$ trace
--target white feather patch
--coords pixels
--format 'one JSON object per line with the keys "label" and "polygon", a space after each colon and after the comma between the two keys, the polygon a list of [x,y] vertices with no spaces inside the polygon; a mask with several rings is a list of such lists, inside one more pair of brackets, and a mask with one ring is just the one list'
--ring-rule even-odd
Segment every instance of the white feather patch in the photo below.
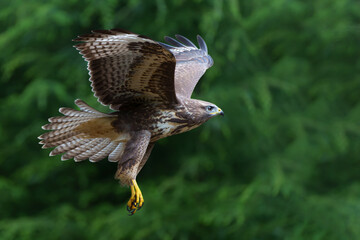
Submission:
{"label": "white feather patch", "polygon": [[123,153],[124,151],[124,143],[119,143],[117,146],[112,152],[109,156],[108,159],[111,162],[115,162],[119,161],[119,159]]}

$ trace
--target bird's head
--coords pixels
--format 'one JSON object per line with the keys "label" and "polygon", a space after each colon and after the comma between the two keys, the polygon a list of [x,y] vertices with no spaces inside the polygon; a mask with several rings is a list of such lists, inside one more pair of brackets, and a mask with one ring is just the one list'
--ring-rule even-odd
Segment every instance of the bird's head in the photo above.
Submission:
{"label": "bird's head", "polygon": [[220,115],[224,116],[224,113],[219,107],[212,103],[200,100],[191,99],[191,104],[186,104],[188,107],[188,109],[198,121],[205,122],[211,118]]}

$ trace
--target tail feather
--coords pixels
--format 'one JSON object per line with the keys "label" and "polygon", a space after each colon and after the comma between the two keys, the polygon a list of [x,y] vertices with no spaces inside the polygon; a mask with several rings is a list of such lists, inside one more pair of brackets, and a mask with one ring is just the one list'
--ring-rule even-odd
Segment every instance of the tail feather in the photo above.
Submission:
{"label": "tail feather", "polygon": [[100,151],[95,154],[88,159],[92,162],[96,162],[99,161],[103,159],[107,156],[115,149],[118,144],[115,143],[115,142],[111,142]]}
{"label": "tail feather", "polygon": [[[83,158],[84,156],[85,155],[99,144],[99,143],[104,140],[102,139],[97,138],[92,140],[89,143],[84,145],[80,147],[79,151],[80,152],[73,156],[72,157],[76,162],[81,161],[86,159],[88,158]],[[75,151],[74,151],[75,153],[77,152]]]}
{"label": "tail feather", "polygon": [[87,121],[89,119],[84,119],[82,120],[72,121],[60,123],[54,122],[56,123],[50,123],[43,126],[41,127],[45,130],[55,130],[59,129],[72,127],[74,128],[78,126],[82,123]]}
{"label": "tail feather", "polygon": [[83,139],[85,140],[81,141],[79,145],[73,149],[69,151],[68,151],[63,155],[62,155],[61,159],[64,160],[72,159],[73,158],[85,151],[92,146],[97,139]]}
{"label": "tail feather", "polygon": [[59,112],[65,115],[65,116],[78,117],[95,117],[94,114],[82,111],[80,111],[65,107],[63,107],[59,109]]}
{"label": "tail feather", "polygon": [[41,127],[46,130],[52,130],[37,137],[41,140],[39,144],[43,144],[43,148],[56,147],[50,152],[50,156],[61,154],[65,154],[60,158],[63,160],[67,160],[72,158],[76,161],[81,161],[87,159],[93,162],[99,161],[109,156],[109,161],[118,161],[124,150],[124,144],[129,136],[124,133],[118,133],[111,123],[116,119],[115,115],[102,113],[94,109],[81,100],[77,99],[75,103],[81,110],[76,110],[69,108],[60,108],[59,110],[64,116],[53,117],[49,118],[49,123]]}
{"label": "tail feather", "polygon": [[47,141],[52,141],[52,139],[54,139],[58,137],[61,138],[61,136],[65,136],[65,134],[75,133],[77,132],[71,131],[77,126],[69,126],[71,127],[66,127],[49,132],[47,132],[43,134],[38,137],[39,139],[43,139]]}
{"label": "tail feather", "polygon": [[110,154],[108,158],[109,161],[112,162],[117,162],[120,157],[123,153],[124,149],[124,145],[123,143],[119,143],[116,147]]}
{"label": "tail feather", "polygon": [[103,116],[107,114],[101,113],[103,112],[98,111],[91,107],[86,103],[83,101],[79,99],[75,100],[75,103],[81,110],[86,112],[95,114]]}
{"label": "tail feather", "polygon": [[64,153],[73,149],[77,147],[82,144],[83,144],[82,141],[83,143],[85,139],[77,138],[73,139],[75,140],[64,140],[67,142],[60,144],[62,145],[58,145],[54,150],[50,152],[50,156],[52,156]]}
{"label": "tail feather", "polygon": [[71,142],[75,140],[79,139],[76,134],[75,136],[60,140],[56,141],[48,142],[40,141],[40,144],[43,144],[43,147],[41,148],[47,148],[56,147],[66,143]]}
{"label": "tail feather", "polygon": [[104,148],[104,147],[110,143],[110,139],[99,139],[99,141],[97,141],[96,145],[95,145],[91,148],[78,155],[74,158],[76,162],[77,161],[80,161],[88,159],[90,157],[95,154],[100,150]]}
{"label": "tail feather", "polygon": [[93,119],[93,117],[78,117],[74,116],[76,117],[66,116],[59,116],[55,117],[52,117],[47,120],[51,123],[63,123],[77,121],[86,121],[90,119]]}
{"label": "tail feather", "polygon": [[[67,140],[71,138],[77,137],[81,133],[74,131],[68,131],[70,132],[66,132],[60,135],[52,136],[51,137],[43,136],[43,135],[38,138],[42,139],[39,144],[44,144],[43,148],[48,148],[47,146],[45,147],[46,144],[54,144],[57,142],[62,142]],[[61,144],[63,143],[58,143]],[[53,147],[52,145],[51,147]],[[40,138],[41,137],[43,138]]]}

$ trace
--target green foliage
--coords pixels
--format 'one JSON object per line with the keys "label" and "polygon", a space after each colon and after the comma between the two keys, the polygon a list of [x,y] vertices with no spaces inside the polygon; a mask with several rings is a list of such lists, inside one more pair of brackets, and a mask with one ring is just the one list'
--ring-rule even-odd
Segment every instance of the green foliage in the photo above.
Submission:
{"label": "green foliage", "polygon": [[[72,0],[28,1],[0,1],[0,53],[1,113],[0,139],[0,238],[4,240],[15,239],[252,239],[360,239],[360,139],[360,27],[360,3],[354,0],[334,1],[327,0],[309,1],[294,0],[252,1],[227,0],[167,1]],[[96,164],[86,163],[60,162],[60,157],[48,157],[49,150],[41,150],[36,137],[42,133],[40,126],[62,106],[74,107],[73,99],[82,98],[96,108],[104,110],[92,95],[89,85],[86,64],[74,48],[70,40],[93,29],[105,29],[122,28],[160,40],[165,35],[183,34],[194,41],[196,34],[202,34],[216,63],[205,75],[196,90],[194,97],[214,102],[224,110],[226,118],[216,118],[196,130],[160,141],[138,178],[145,197],[145,207],[134,216],[128,218],[125,206],[130,190],[121,187],[112,179],[117,165],[104,161]]]}

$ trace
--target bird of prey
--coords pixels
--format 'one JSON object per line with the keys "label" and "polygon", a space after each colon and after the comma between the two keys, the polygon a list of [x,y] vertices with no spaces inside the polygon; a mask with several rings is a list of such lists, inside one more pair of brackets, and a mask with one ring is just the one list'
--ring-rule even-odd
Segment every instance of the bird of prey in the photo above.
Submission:
{"label": "bird of prey", "polygon": [[94,30],[91,34],[81,35],[73,41],[81,42],[74,46],[88,63],[88,67],[92,89],[99,102],[110,107],[114,111],[110,113],[103,113],[96,110],[78,98],[75,103],[81,110],[74,110],[70,108],[60,108],[59,111],[63,116],[49,118],[49,123],[43,126],[43,130],[52,130],[39,136],[43,148],[56,147],[50,152],[50,156],[62,154],[61,160],[73,159],[77,162],[88,159],[92,162],[96,162],[106,158],[112,162],[117,162],[118,166],[115,176],[123,185],[131,186],[131,196],[127,204],[127,209],[131,215],[141,208],[144,202],[144,198],[136,181],[136,177],[146,162],[157,140],[196,128],[211,118],[218,115],[224,115],[223,111],[213,103],[190,98],[192,93],[201,76],[213,65],[213,61],[208,52],[206,43],[198,34],[197,38],[199,47],[181,35],[176,35],[176,39],[169,37],[164,37],[167,44],[155,41],[147,37],[124,30],[118,29],[111,30]]}

